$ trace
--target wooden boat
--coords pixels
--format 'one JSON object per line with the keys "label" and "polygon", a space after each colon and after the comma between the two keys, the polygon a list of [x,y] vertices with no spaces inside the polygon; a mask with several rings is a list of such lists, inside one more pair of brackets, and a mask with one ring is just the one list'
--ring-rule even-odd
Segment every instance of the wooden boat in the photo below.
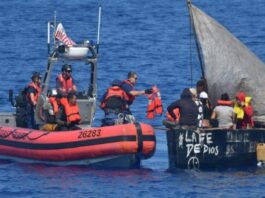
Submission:
{"label": "wooden boat", "polygon": [[[48,62],[42,84],[42,93],[38,100],[35,115],[36,121],[41,124],[41,120],[38,116],[40,111],[41,105],[47,102],[47,92],[54,87],[50,81],[53,68],[60,67],[69,61],[75,61],[74,67],[79,62],[83,63],[79,68],[80,70],[83,65],[90,70],[88,89],[77,93],[77,101],[79,106],[82,123],[80,126],[81,130],[69,131],[56,131],[50,132],[38,130],[27,129],[25,123],[25,111],[23,107],[19,102],[19,96],[16,97],[16,102],[13,101],[12,90],[10,93],[10,101],[16,108],[16,112],[6,113],[0,113],[0,159],[7,159],[25,162],[36,163],[46,163],[58,165],[73,165],[78,164],[89,165],[99,167],[110,167],[121,168],[140,167],[141,160],[150,158],[154,154],[156,143],[154,129],[149,125],[137,122],[133,123],[102,127],[92,127],[96,109],[97,93],[96,79],[97,77],[97,64],[99,37],[99,31],[96,44],[85,41],[86,42],[73,46],[68,46],[54,39],[53,48],[50,53],[50,30],[51,24],[48,22],[48,49],[49,53]],[[101,8],[99,8],[99,19],[98,32],[100,26],[100,18]]]}
{"label": "wooden boat", "polygon": [[253,106],[255,110],[254,120],[256,124],[254,129],[250,129],[232,130],[216,128],[202,129],[182,129],[178,126],[169,126],[167,133],[167,138],[169,158],[169,166],[171,169],[178,168],[219,168],[243,166],[253,164],[257,164],[257,154],[257,146],[265,142],[265,130],[264,126],[265,120],[264,118],[265,114],[265,80],[263,76],[265,72],[265,64],[253,53],[224,27],[211,17],[192,4],[190,0],[187,0],[191,21],[201,66],[202,76],[207,82],[209,98],[211,102],[214,106],[222,93],[227,93],[232,97],[239,91],[243,91],[253,98]]}

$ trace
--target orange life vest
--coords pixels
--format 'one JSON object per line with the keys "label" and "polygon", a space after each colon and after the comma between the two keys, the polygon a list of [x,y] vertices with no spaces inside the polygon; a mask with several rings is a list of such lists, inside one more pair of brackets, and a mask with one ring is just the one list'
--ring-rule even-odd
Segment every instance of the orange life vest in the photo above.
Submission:
{"label": "orange life vest", "polygon": [[[39,96],[41,92],[41,90],[40,86],[38,86],[33,82],[32,82],[28,84],[28,88],[34,88],[35,90],[34,96],[34,100],[37,102]],[[30,102],[31,100],[30,95],[27,93],[27,97]]]}
{"label": "orange life vest", "polygon": [[111,86],[113,87],[109,87],[106,94],[105,98],[103,100],[100,105],[100,108],[104,109],[106,106],[106,104],[109,98],[113,96],[116,96],[121,98],[122,100],[127,101],[128,101],[128,97],[125,91],[118,86]]}
{"label": "orange life vest", "polygon": [[174,119],[167,111],[166,116],[167,120],[177,122],[179,121],[180,115],[179,108],[175,108],[173,111],[173,112],[176,116],[176,119]]}
{"label": "orange life vest", "polygon": [[229,106],[233,106],[233,101],[229,101],[228,99],[228,101],[224,100],[218,100],[217,103],[219,105]]}
{"label": "orange life vest", "polygon": [[63,74],[59,74],[56,79],[56,81],[59,81],[62,89],[64,89],[66,93],[69,93],[69,90],[73,89],[73,80],[71,76],[69,79],[65,79],[63,76]]}
{"label": "orange life vest", "polygon": [[49,97],[49,102],[52,104],[54,113],[58,113],[59,109],[58,101],[57,103],[56,97]]}
{"label": "orange life vest", "polygon": [[163,109],[162,104],[160,93],[157,87],[155,86],[153,86],[152,89],[153,89],[153,93],[148,95],[148,100],[149,98],[148,102],[147,111],[146,117],[149,119],[153,119],[154,118],[156,114],[161,115],[163,113]]}
{"label": "orange life vest", "polygon": [[67,99],[66,98],[62,98],[61,100],[61,104],[63,105],[65,112],[67,120],[67,122],[73,122],[80,121],[81,119],[80,113],[79,112],[79,108],[77,104],[73,105],[70,105]]}
{"label": "orange life vest", "polygon": [[[135,101],[135,96],[134,96],[130,94],[125,92],[127,96],[129,104],[133,103],[134,99]],[[133,87],[135,86],[128,80],[125,80],[121,83],[124,84],[124,83],[129,85]]]}

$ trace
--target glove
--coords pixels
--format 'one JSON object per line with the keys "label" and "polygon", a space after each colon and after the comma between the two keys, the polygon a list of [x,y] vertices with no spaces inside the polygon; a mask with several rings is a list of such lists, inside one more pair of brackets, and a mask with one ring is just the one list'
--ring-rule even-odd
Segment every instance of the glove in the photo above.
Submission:
{"label": "glove", "polygon": [[145,92],[145,94],[152,94],[153,93],[153,89],[151,87],[150,89],[146,89]]}

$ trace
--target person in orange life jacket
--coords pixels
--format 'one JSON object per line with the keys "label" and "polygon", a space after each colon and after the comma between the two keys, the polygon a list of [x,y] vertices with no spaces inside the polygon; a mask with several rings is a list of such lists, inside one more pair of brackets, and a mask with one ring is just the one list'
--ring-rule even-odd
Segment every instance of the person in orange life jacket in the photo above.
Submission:
{"label": "person in orange life jacket", "polygon": [[138,78],[136,72],[132,71],[131,70],[128,74],[128,79],[123,81],[121,85],[121,88],[126,92],[128,99],[127,104],[130,106],[133,102],[134,101],[136,96],[148,94],[151,94],[153,92],[152,88],[144,90],[135,90],[134,87]]}
{"label": "person in orange life jacket", "polygon": [[27,101],[26,109],[27,123],[27,127],[33,129],[38,129],[38,127],[36,124],[34,116],[34,110],[36,106],[38,99],[39,96],[41,92],[41,87],[40,87],[42,75],[38,72],[33,72],[32,76],[31,77],[32,82],[28,84],[26,91]]}
{"label": "person in orange life jacket", "polygon": [[124,112],[128,110],[128,103],[127,105],[128,98],[126,92],[122,89],[120,88],[121,82],[122,81],[117,80],[113,80],[112,84],[111,82],[111,87],[109,87],[102,97],[100,107],[104,110],[105,114],[114,113],[116,114]]}
{"label": "person in orange life jacket", "polygon": [[58,94],[56,89],[53,89],[48,91],[48,98],[47,102],[43,105],[43,117],[45,124],[40,128],[41,130],[50,131],[56,131],[60,130],[60,126],[64,124],[64,122],[61,122],[56,119],[56,115],[58,115],[59,111],[60,103],[60,99],[62,98],[60,94]]}
{"label": "person in orange life jacket", "polygon": [[191,93],[189,88],[185,88],[183,91],[179,100],[175,101],[168,106],[167,109],[168,112],[174,120],[176,120],[176,116],[174,113],[174,109],[178,108],[179,110],[180,115],[179,120],[179,125],[180,125],[184,128],[191,128],[189,127],[195,128],[197,127],[198,119],[198,108],[192,97],[192,93]]}
{"label": "person in orange life jacket", "polygon": [[56,122],[59,123],[60,126],[60,130],[76,130],[81,129],[81,128],[75,125],[80,124],[81,120],[81,117],[79,112],[79,108],[77,102],[77,98],[75,94],[73,93],[69,93],[66,99],[64,96],[60,101],[61,103],[61,107],[59,110],[59,112],[56,117]]}
{"label": "person in orange life jacket", "polygon": [[102,120],[102,126],[108,126],[115,125],[115,120],[119,118],[118,117],[120,113],[127,114],[128,112],[128,103],[127,105],[128,98],[126,93],[122,88],[121,90],[120,86],[122,82],[118,80],[113,80],[110,87],[107,90],[102,97],[100,107],[103,111],[104,109],[105,116]]}
{"label": "person in orange life jacket", "polygon": [[213,127],[217,127],[222,128],[233,129],[234,127],[235,115],[232,105],[233,107],[233,102],[229,99],[229,95],[227,93],[223,93],[221,96],[220,100],[217,101],[217,105],[213,110],[211,117],[212,123],[215,119],[219,123],[215,125],[218,125]]}
{"label": "person in orange life jacket", "polygon": [[72,72],[72,66],[68,64],[64,64],[61,69],[62,73],[57,76],[56,81],[56,87],[58,91],[62,96],[66,97],[70,92],[76,93],[77,89],[76,84],[75,86],[74,81],[71,74]]}

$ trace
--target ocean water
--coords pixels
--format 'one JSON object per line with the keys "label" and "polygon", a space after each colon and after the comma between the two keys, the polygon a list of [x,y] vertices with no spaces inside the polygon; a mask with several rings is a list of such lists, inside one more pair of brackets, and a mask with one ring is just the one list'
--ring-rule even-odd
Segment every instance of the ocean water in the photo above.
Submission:
{"label": "ocean water", "polygon": [[[53,20],[55,10],[57,19],[62,22],[69,37],[76,41],[91,40],[96,40],[97,26],[97,15],[98,5],[102,5],[102,14],[98,68],[98,96],[100,97],[113,79],[125,79],[128,72],[132,70],[138,73],[137,89],[144,89],[156,84],[161,91],[164,107],[174,100],[178,98],[183,88],[193,86],[200,77],[200,70],[193,41],[190,36],[189,18],[185,0],[169,0],[161,1],[133,0],[127,1],[117,0],[113,1],[103,0],[99,1],[91,0],[54,1],[40,0],[31,1],[3,0],[0,3],[0,86],[0,112],[8,112],[13,110],[7,99],[9,89],[13,89],[16,93],[28,83],[32,72],[37,71],[44,73],[47,62],[47,20]],[[122,197],[264,197],[265,169],[253,167],[245,169],[214,170],[210,171],[178,170],[174,172],[168,172],[168,160],[165,130],[156,130],[157,140],[157,149],[153,157],[142,162],[142,167],[138,169],[113,170],[74,166],[63,167],[5,162],[0,162],[0,197]],[[225,0],[221,1],[199,0],[193,0],[194,4],[223,24],[262,60],[265,61],[265,11],[265,0]],[[146,97],[138,97],[132,107],[132,111],[139,121],[145,122],[161,128],[163,116],[150,121],[145,118],[145,113],[147,102]],[[78,85],[82,89],[82,82],[87,76],[79,67],[74,65],[73,73]],[[99,108],[96,113],[95,126],[99,125],[103,113]]]}

